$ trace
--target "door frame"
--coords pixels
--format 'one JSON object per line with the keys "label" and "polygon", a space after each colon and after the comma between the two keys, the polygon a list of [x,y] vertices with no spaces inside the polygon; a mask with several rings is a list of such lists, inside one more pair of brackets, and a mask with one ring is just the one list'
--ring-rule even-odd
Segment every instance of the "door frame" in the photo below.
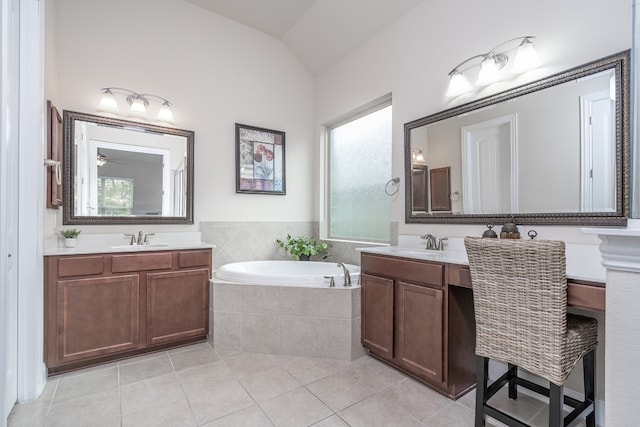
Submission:
{"label": "door frame", "polygon": [[511,212],[518,212],[518,150],[517,125],[518,113],[508,115],[488,120],[461,127],[462,188],[463,200],[463,212],[466,213],[472,189],[477,181],[476,177],[471,171],[478,171],[477,162],[477,156],[473,156],[475,151],[470,149],[470,136],[474,131],[491,127],[496,127],[506,124],[509,126],[510,161],[511,197]]}

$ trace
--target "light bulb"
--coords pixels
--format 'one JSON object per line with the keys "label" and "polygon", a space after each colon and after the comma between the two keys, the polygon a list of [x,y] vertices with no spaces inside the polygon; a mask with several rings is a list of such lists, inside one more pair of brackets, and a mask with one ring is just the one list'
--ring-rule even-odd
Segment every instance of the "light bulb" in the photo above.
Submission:
{"label": "light bulb", "polygon": [[164,102],[166,103],[163,103],[157,115],[156,120],[161,122],[170,123],[174,123],[174,119],[170,105],[168,102]]}
{"label": "light bulb", "polygon": [[485,86],[495,82],[499,79],[500,75],[499,71],[501,67],[495,56],[491,55],[486,57],[482,63],[478,78],[476,83],[481,86]]}
{"label": "light bulb", "polygon": [[118,113],[118,108],[117,103],[113,94],[110,89],[106,89],[102,97],[98,106],[97,107],[97,111],[107,112],[112,113]]}
{"label": "light bulb", "polygon": [[514,61],[513,72],[516,73],[522,73],[530,70],[537,67],[539,63],[539,58],[537,53],[533,45],[533,41],[527,38],[525,38],[520,45],[517,50],[516,56]]}
{"label": "light bulb", "polygon": [[141,99],[137,98],[135,99],[134,99],[130,107],[130,109],[133,113],[144,114],[146,113],[146,108],[143,101]]}
{"label": "light bulb", "polygon": [[455,97],[472,91],[473,87],[466,77],[463,76],[460,72],[456,70],[451,75],[449,85],[445,96],[451,97]]}

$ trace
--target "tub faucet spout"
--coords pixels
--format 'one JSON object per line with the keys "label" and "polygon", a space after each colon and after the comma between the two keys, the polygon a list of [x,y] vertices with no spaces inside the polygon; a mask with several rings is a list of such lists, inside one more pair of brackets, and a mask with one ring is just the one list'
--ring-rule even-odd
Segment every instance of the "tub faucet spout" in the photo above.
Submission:
{"label": "tub faucet spout", "polygon": [[350,273],[346,266],[343,262],[339,262],[337,265],[338,267],[342,267],[343,268],[344,278],[344,284],[343,286],[347,287],[351,286],[351,280]]}

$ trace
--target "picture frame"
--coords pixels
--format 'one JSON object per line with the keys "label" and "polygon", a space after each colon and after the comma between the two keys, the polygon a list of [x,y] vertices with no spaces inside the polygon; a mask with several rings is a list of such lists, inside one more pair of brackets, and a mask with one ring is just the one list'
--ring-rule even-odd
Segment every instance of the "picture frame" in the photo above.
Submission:
{"label": "picture frame", "polygon": [[236,123],[235,127],[236,141],[236,193],[265,194],[286,195],[285,154],[285,132]]}

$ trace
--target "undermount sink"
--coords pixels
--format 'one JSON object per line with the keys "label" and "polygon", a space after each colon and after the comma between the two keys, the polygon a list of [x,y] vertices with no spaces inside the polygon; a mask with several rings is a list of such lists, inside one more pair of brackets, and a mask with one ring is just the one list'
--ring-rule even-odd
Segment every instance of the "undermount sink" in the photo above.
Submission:
{"label": "undermount sink", "polygon": [[441,256],[442,252],[438,251],[430,251],[425,249],[423,250],[417,249],[397,248],[393,248],[389,251],[396,253],[411,255],[416,255],[426,257],[436,257]]}
{"label": "undermount sink", "polygon": [[165,247],[169,245],[167,244],[144,244],[142,245],[123,245],[111,246],[110,249],[141,249],[150,248]]}

